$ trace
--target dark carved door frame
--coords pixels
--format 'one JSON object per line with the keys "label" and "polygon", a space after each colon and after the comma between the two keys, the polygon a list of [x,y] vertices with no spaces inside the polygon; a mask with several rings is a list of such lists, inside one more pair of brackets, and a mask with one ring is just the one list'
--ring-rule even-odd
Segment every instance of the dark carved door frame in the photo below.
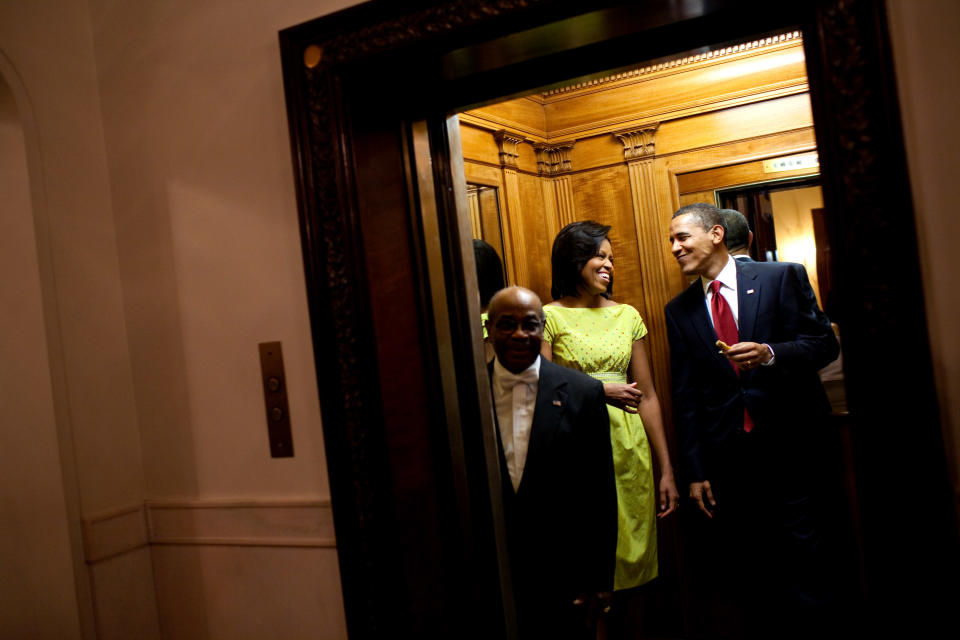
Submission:
{"label": "dark carved door frame", "polygon": [[[957,535],[927,337],[914,220],[883,3],[870,0],[829,0],[775,4],[725,0],[679,3],[659,0],[635,5],[538,0],[460,1],[447,2],[369,3],[285,30],[280,35],[312,329],[348,628],[351,638],[418,635],[429,637],[508,637],[511,616],[497,551],[501,523],[495,515],[498,478],[489,476],[489,395],[480,388],[476,331],[448,330],[474,324],[476,307],[463,286],[473,268],[457,223],[447,115],[462,108],[530,89],[531,80],[546,85],[695,48],[792,27],[803,30],[826,206],[837,218],[836,282],[848,331],[843,344],[862,541],[867,612],[881,632],[908,621],[915,629],[944,616],[956,581]],[[442,309],[429,281],[436,268],[445,271]],[[417,165],[416,140],[427,141],[431,163]],[[436,218],[427,226],[418,212],[428,197]],[[456,398],[442,392],[444,376],[455,376]]]}

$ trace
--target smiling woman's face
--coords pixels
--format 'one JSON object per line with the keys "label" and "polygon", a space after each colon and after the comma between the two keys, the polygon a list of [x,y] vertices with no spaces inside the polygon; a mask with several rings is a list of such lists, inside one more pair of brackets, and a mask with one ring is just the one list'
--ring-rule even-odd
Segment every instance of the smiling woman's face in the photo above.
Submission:
{"label": "smiling woman's face", "polygon": [[592,295],[600,294],[607,291],[613,279],[613,259],[611,243],[605,238],[601,243],[595,256],[586,262],[581,272],[583,293]]}

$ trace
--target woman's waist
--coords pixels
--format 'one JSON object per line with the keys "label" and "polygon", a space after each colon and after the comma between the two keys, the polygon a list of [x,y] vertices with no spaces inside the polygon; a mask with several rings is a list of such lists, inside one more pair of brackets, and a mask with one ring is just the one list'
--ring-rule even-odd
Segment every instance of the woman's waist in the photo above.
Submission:
{"label": "woman's waist", "polygon": [[599,371],[597,372],[585,372],[590,376],[602,382],[607,382],[626,383],[627,379],[625,374],[617,371]]}

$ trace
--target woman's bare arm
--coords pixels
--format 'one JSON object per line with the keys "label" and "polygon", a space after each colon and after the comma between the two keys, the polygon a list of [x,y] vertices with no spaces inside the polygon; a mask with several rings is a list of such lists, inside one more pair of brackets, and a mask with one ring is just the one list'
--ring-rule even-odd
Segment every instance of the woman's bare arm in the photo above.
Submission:
{"label": "woman's bare arm", "polygon": [[648,439],[651,444],[660,469],[660,479],[658,487],[658,517],[663,517],[673,512],[678,506],[679,498],[667,444],[660,405],[654,386],[644,337],[633,343],[628,373],[631,381],[635,382],[642,395],[638,408]]}

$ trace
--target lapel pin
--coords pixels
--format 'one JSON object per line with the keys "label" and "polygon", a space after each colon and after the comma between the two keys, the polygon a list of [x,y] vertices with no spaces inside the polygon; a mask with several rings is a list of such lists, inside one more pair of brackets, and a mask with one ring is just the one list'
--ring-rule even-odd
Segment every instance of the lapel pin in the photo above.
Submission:
{"label": "lapel pin", "polygon": [[745,292],[749,295],[754,293],[754,289],[750,289]]}
{"label": "lapel pin", "polygon": [[552,404],[559,407],[563,405],[562,404],[561,400],[556,399],[552,401]]}

